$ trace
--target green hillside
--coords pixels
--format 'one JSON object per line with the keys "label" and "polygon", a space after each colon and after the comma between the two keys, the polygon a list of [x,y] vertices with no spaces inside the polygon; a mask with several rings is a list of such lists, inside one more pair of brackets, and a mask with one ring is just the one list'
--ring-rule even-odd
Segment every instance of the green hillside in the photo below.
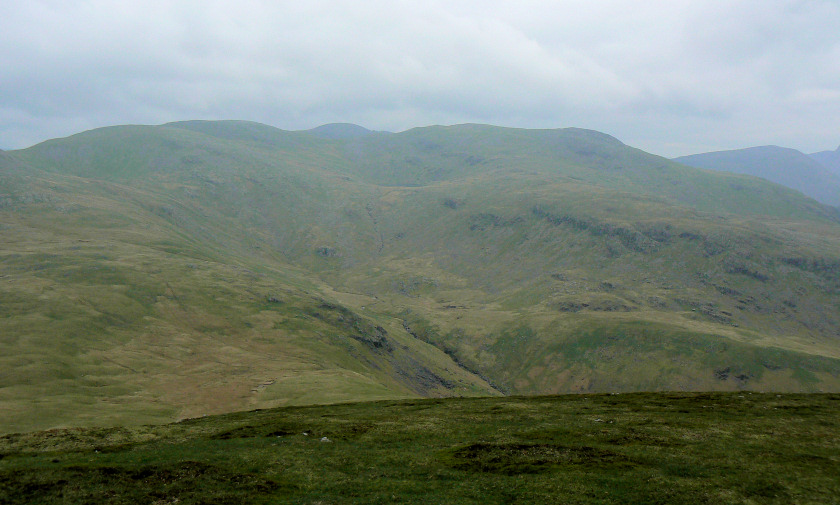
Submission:
{"label": "green hillside", "polygon": [[840,212],[788,189],[753,177],[694,169],[634,149],[605,134],[580,129],[524,130],[477,125],[420,128],[397,134],[370,132],[346,126],[292,133],[256,123],[191,121],[158,126],[128,126],[100,129],[0,155],[0,402],[3,432],[61,426],[156,422],[249,408],[405,397],[647,390],[713,390],[840,391]]}

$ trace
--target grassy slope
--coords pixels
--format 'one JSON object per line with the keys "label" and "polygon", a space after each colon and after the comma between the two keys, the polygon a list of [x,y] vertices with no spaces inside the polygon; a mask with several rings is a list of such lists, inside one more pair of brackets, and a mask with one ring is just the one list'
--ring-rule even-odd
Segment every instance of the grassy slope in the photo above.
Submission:
{"label": "grassy slope", "polygon": [[[57,425],[156,420],[258,406],[428,394],[486,394],[494,391],[471,370],[504,391],[526,393],[605,390],[707,389],[840,390],[840,351],[836,342],[840,304],[840,232],[835,211],[784,188],[753,178],[691,169],[622,145],[612,137],[582,130],[525,131],[473,125],[429,128],[343,140],[240,122],[189,122],[155,127],[123,127],[98,130],[3,155],[3,289],[2,317],[5,431]],[[392,352],[376,346],[378,325],[386,329]]]}
{"label": "grassy slope", "polygon": [[434,348],[410,338],[401,326],[388,319],[355,314],[331,298],[318,295],[322,287],[272,252],[262,253],[260,240],[238,225],[232,209],[206,209],[154,187],[167,184],[165,177],[139,190],[136,184],[107,182],[32,170],[8,196],[3,221],[1,335],[3,430],[21,430],[60,425],[86,425],[157,421],[251,407],[426,395],[492,393],[491,389]]}
{"label": "grassy slope", "polygon": [[[469,125],[465,127],[419,129],[410,132],[392,149],[393,139],[368,137],[346,148],[364,161],[379,154],[383,160],[355,167],[357,176],[421,187],[384,189],[368,211],[378,218],[382,249],[357,254],[376,258],[357,269],[347,268],[360,258],[352,257],[330,274],[349,287],[361,286],[406,320],[420,338],[434,343],[509,391],[534,392],[617,389],[837,388],[837,263],[838,229],[831,211],[786,189],[751,178],[691,170],[626,147],[603,135],[578,130],[533,132]],[[563,351],[593,332],[605,335],[590,351],[600,359],[568,360]],[[719,346],[730,350],[711,357],[706,354]],[[759,350],[770,347],[769,353],[784,356],[775,361]],[[809,360],[809,354],[828,355],[831,360]],[[482,160],[469,152],[485,153]]]}
{"label": "grassy slope", "polygon": [[[410,319],[429,322],[436,329],[424,338],[453,349],[479,366],[494,368],[499,374],[537,374],[536,382],[512,376],[508,387],[514,391],[561,391],[605,387],[587,382],[587,369],[576,375],[584,380],[579,385],[561,373],[569,364],[561,358],[563,345],[591,326],[603,326],[622,339],[622,324],[645,320],[653,335],[665,335],[678,328],[715,342],[732,340],[836,357],[837,267],[813,268],[822,257],[835,258],[836,237],[807,248],[808,235],[800,230],[784,235],[766,225],[733,217],[724,220],[667,207],[632,202],[601,218],[591,202],[559,198],[565,206],[535,213],[533,201],[518,202],[522,192],[512,198],[496,197],[493,206],[472,203],[472,195],[459,199],[458,209],[447,208],[443,191],[434,207],[423,208],[423,228],[396,232],[394,260],[372,263],[366,269],[390,267],[390,284],[374,285],[363,269],[347,285],[361,284],[371,290],[389,291],[397,312],[413,311]],[[739,387],[737,381],[715,381],[713,371],[739,364],[753,368],[760,360],[745,364],[736,356],[722,357],[716,364],[698,363],[695,356],[675,357],[667,350],[629,374],[620,363],[596,362],[592,365],[627,381],[620,388],[636,388],[643,380],[646,388],[690,388]],[[535,354],[531,363],[512,368],[505,356],[516,356],[529,347]],[[520,329],[536,336],[513,345],[494,345]],[[697,364],[696,374],[686,374],[686,366],[665,366],[674,360]],[[445,256],[410,254],[423,248],[447,251]],[[811,224],[813,230],[825,229],[836,234],[832,225]],[[428,233],[438,227],[449,227],[448,235]],[[836,374],[836,364],[820,371]],[[650,380],[668,369],[658,384]]]}
{"label": "grassy slope", "polygon": [[163,426],[58,430],[0,437],[0,503],[352,503],[523,503],[796,504],[831,503],[840,493],[840,462],[836,449],[840,436],[840,399],[837,395],[717,394],[637,394],[394,401],[329,406],[284,408],[194,419]]}

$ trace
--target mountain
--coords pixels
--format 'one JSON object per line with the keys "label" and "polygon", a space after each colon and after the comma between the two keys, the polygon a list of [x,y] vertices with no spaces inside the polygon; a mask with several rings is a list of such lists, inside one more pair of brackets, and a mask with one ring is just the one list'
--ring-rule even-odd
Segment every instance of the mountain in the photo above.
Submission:
{"label": "mountain", "polygon": [[358,125],[347,123],[333,123],[320,126],[307,132],[322,138],[339,139],[353,139],[363,137],[375,133]]}
{"label": "mountain", "polygon": [[836,175],[840,175],[840,146],[836,151],[824,151],[810,154],[810,157],[814,159],[830,170]]}
{"label": "mountain", "polygon": [[248,408],[410,397],[655,390],[840,390],[840,211],[756,177],[691,168],[625,145],[611,136],[583,129],[527,130],[478,125],[437,126],[337,138],[240,121],[189,121],[163,125],[108,127],[2,154],[0,160],[0,378],[1,431],[83,425],[157,422]]}
{"label": "mountain", "polygon": [[764,146],[735,150],[698,154],[676,158],[673,160],[693,167],[753,175],[797,190],[827,205],[840,206],[840,175],[831,172],[819,162],[797,150],[775,146]]}

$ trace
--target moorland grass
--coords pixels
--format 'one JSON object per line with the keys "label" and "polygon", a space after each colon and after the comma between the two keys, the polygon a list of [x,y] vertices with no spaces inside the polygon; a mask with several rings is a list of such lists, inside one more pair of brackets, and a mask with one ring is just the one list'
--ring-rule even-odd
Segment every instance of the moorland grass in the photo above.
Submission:
{"label": "moorland grass", "polygon": [[697,393],[628,394],[392,401],[275,409],[200,418],[162,426],[59,430],[0,436],[0,503],[40,503],[44,504],[199,503],[398,503],[447,504],[470,503],[677,504],[798,504],[835,503],[840,493],[840,395],[823,394]]}

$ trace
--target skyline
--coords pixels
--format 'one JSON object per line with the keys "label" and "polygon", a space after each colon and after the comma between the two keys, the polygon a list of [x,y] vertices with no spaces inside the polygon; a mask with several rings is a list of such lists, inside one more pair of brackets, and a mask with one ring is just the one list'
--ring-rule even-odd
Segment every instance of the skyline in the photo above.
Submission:
{"label": "skyline", "polygon": [[763,145],[779,145],[808,153],[838,148],[840,135],[840,3],[829,1],[657,1],[640,4],[630,1],[464,2],[314,1],[302,5],[272,2],[130,2],[6,2],[0,26],[0,64],[0,149],[16,149],[98,127],[123,124],[154,124],[193,119],[231,119],[255,121],[287,130],[303,130],[334,122],[355,123],[372,130],[398,131],[436,124],[482,123],[521,128],[587,128],[610,134],[629,145],[667,157]]}

